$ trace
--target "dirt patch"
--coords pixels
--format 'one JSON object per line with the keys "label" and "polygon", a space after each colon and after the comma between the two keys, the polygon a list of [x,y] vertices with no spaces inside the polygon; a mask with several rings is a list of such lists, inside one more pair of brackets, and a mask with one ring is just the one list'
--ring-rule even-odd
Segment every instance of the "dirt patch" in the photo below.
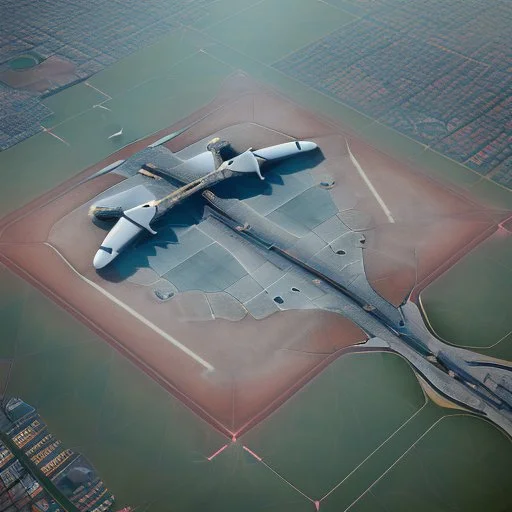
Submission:
{"label": "dirt patch", "polygon": [[439,406],[444,408],[455,409],[464,411],[469,412],[469,410],[462,407],[447,399],[438,393],[424,378],[419,375],[417,375],[419,383],[429,399]]}
{"label": "dirt patch", "polygon": [[0,73],[0,80],[11,87],[17,89],[22,89],[41,93],[57,86],[62,86],[70,83],[77,79],[76,70],[76,66],[69,60],[54,55],[50,57],[38,64],[30,68],[17,70],[9,69]]}

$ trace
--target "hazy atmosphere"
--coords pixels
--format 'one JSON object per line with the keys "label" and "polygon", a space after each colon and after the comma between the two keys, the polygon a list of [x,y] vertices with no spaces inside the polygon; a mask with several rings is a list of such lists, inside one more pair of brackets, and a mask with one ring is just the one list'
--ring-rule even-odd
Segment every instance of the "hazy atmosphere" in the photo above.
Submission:
{"label": "hazy atmosphere", "polygon": [[8,512],[332,511],[505,512],[512,509],[512,315],[512,4],[507,0],[114,0],[68,1],[0,0],[0,508]]}

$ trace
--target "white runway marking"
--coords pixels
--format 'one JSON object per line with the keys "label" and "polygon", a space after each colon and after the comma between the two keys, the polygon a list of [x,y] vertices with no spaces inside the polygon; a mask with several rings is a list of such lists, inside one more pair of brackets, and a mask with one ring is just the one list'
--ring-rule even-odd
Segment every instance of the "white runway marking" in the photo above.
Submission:
{"label": "white runway marking", "polygon": [[101,104],[97,104],[93,105],[93,108],[98,108],[103,109],[109,111],[110,111],[112,110],[108,108]]}
{"label": "white runway marking", "polygon": [[85,84],[85,85],[93,89],[104,96],[109,99],[112,99],[112,97],[106,93],[102,91],[88,82],[87,81],[83,83]]}
{"label": "white runway marking", "polygon": [[145,325],[168,341],[174,346],[186,354],[205,368],[209,372],[216,370],[211,364],[154,324],[132,308],[114,296],[97,284],[87,278],[78,272],[57,249],[50,244],[45,242],[45,244],[55,251],[74,273],[78,275],[81,279],[117,305],[126,311],[135,318]]}
{"label": "white runway marking", "polygon": [[372,193],[386,215],[390,223],[396,223],[390,211],[381,197],[369,179],[357,160],[352,153],[348,144],[348,141],[346,141],[348,152],[351,160],[360,175]]}
{"label": "white runway marking", "polygon": [[70,145],[67,141],[60,137],[50,131],[45,127],[41,125],[40,125],[43,131],[48,134],[52,136],[61,142],[68,146],[70,146]]}

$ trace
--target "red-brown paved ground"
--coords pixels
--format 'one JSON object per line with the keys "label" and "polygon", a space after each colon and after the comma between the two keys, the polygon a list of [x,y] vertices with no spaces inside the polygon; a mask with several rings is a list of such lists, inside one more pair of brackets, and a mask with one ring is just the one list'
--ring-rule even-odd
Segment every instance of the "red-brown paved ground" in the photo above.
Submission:
{"label": "red-brown paved ground", "polygon": [[[197,122],[194,127],[167,144],[174,152],[233,124],[253,122],[300,139],[312,138],[318,142],[326,159],[314,172],[319,175],[330,174],[337,180],[331,194],[341,210],[359,209],[369,220],[363,228],[366,238],[365,267],[371,283],[379,293],[396,304],[447,263],[452,264],[470,243],[496,228],[497,216],[431,181],[352,136],[347,136],[351,151],[388,206],[396,222],[391,224],[350,160],[345,136],[338,128],[278,96],[243,80],[233,80],[214,102],[176,125],[122,150],[4,219],[0,227],[0,256],[1,260],[95,330],[201,415],[228,435],[245,431],[276,407],[348,347],[365,340],[365,334],[349,320],[331,313],[316,311],[292,311],[279,313],[258,321],[249,316],[239,322],[216,320],[199,322],[187,320],[180,297],[161,304],[155,300],[149,288],[127,281],[116,283],[107,281],[95,272],[90,262],[105,233],[93,226],[87,216],[87,202],[121,178],[111,174],[72,189],[81,179],[108,164],[141,149],[165,134]],[[209,372],[153,329],[139,320],[134,311],[209,362],[216,370]],[[249,136],[254,147],[269,144],[269,130],[253,130],[247,125],[231,132],[239,145]],[[276,133],[274,143],[280,142],[284,135]],[[116,304],[111,298],[121,301],[123,305]]]}
{"label": "red-brown paved ground", "polygon": [[41,243],[2,246],[2,260],[18,272],[91,327],[181,398],[225,432],[237,432],[264,409],[285,399],[290,388],[298,382],[304,383],[317,372],[332,353],[364,340],[366,336],[349,321],[331,313],[312,311],[293,311],[276,314],[260,322],[248,317],[238,323],[221,320],[189,323],[180,319],[178,308],[165,304],[146,303],[144,293],[130,297],[134,287],[127,284],[103,286],[113,292],[158,325],[165,326],[171,335],[199,354],[215,367],[215,372],[208,373],[197,363],[86,283],[62,261],[55,251]]}
{"label": "red-brown paved ground", "polygon": [[[364,255],[365,269],[370,282],[376,291],[396,305],[404,301],[412,290],[412,298],[441,271],[453,265],[462,255],[497,229],[498,220],[507,216],[506,212],[494,212],[473,202],[469,199],[446,188],[418,173],[411,172],[410,167],[389,157],[359,141],[349,141],[352,152],[390,210],[396,222],[392,224],[388,222],[374,200],[366,209],[373,208],[376,228],[366,233],[368,241]],[[348,174],[351,179],[351,190],[358,191],[368,189],[357,174]],[[368,192],[361,201],[368,201]]]}

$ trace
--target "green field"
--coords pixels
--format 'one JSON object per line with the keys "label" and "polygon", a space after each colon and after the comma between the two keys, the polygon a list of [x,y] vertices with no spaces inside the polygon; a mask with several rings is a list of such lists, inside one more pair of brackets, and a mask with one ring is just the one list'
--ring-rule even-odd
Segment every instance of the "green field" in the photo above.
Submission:
{"label": "green field", "polygon": [[[290,53],[320,38],[330,32],[356,19],[353,15],[322,2],[311,2],[311,0],[281,0],[277,2],[270,0],[259,2],[239,13],[232,16],[225,22],[221,22],[209,27],[206,32],[227,46],[237,48],[240,52],[261,62],[267,64],[275,62]],[[287,37],[282,37],[285,29]]]}
{"label": "green field", "polygon": [[[421,469],[425,463],[434,469],[432,489],[423,491],[424,510],[435,510],[439,494],[452,503],[466,504],[476,492],[479,500],[488,500],[488,512],[502,512],[507,499],[504,464],[512,455],[512,443],[492,425],[451,409],[443,409],[426,399],[409,365],[400,356],[384,353],[344,355],[264,421],[234,443],[219,434],[100,339],[43,296],[4,269],[0,273],[0,289],[9,291],[9,299],[4,294],[0,306],[1,325],[9,325],[8,336],[2,338],[3,357],[14,359],[7,392],[35,405],[54,433],[68,446],[80,451],[92,461],[121,504],[130,503],[150,512],[224,510],[312,511],[312,501],[321,500],[325,510],[342,510],[361,496],[357,506],[372,510],[371,500],[395,500],[394,488],[405,489],[401,506],[416,506],[416,490],[428,476]],[[228,447],[210,462],[206,458],[228,443]],[[378,479],[391,485],[375,484],[371,494],[364,491]],[[472,492],[460,494],[461,485],[466,485]],[[243,446],[264,460],[258,462]],[[496,493],[496,500],[488,498],[489,491]]]}
{"label": "green field", "polygon": [[37,65],[41,60],[34,55],[27,54],[26,55],[22,55],[15,58],[8,62],[10,70],[19,71],[31,68]]}
{"label": "green field", "polygon": [[503,232],[499,232],[465,256],[462,260],[424,290],[421,295],[421,301],[430,324],[435,333],[443,339],[458,346],[467,347],[487,355],[512,360],[512,318],[510,314],[510,302],[512,286],[512,238]]}
{"label": "green field", "polygon": [[[444,510],[474,512],[493,510],[503,512],[512,509],[512,498],[507,490],[510,480],[510,464],[511,450],[510,441],[505,435],[495,432],[493,426],[484,420],[464,415],[453,415],[440,418],[393,466],[370,486],[357,502],[353,503],[347,510],[354,512],[371,512],[389,510],[396,512]],[[449,450],[446,449],[447,438],[451,440]],[[325,510],[340,510],[328,506]]]}
{"label": "green field", "polygon": [[391,354],[378,353],[372,354],[353,354],[342,357],[330,366],[308,386],[289,400],[280,411],[249,432],[243,440],[287,479],[293,482],[308,495],[318,499],[328,492],[425,404],[425,398],[413,372],[401,358]]}

